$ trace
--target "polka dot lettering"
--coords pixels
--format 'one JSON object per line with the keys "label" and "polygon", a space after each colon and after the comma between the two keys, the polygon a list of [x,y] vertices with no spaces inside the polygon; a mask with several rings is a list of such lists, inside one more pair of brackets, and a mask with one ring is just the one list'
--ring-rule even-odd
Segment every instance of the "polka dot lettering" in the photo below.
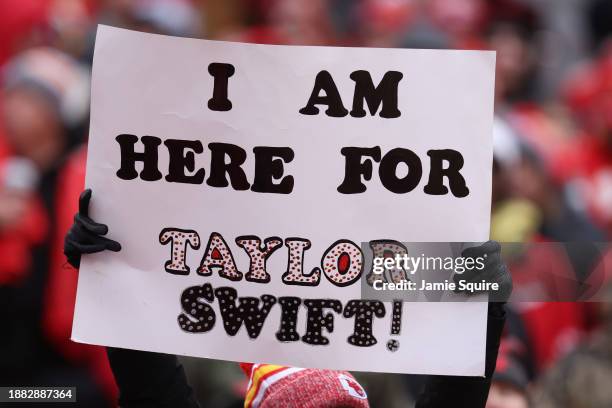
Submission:
{"label": "polka dot lettering", "polygon": [[282,278],[283,283],[290,285],[311,286],[317,286],[320,280],[321,272],[319,268],[313,268],[311,275],[304,275],[304,251],[311,247],[311,243],[309,239],[295,238],[285,238],[285,244],[289,249],[289,258],[287,270],[283,275]]}
{"label": "polka dot lettering", "polygon": [[261,240],[255,236],[242,236],[235,239],[237,244],[248,253],[250,260],[249,270],[245,276],[245,280],[252,282],[266,283],[270,281],[270,276],[266,270],[266,260],[273,252],[281,246],[283,242],[281,238],[275,237],[268,238],[264,240],[264,249],[261,248]]}
{"label": "polka dot lettering", "polygon": [[210,331],[213,327],[216,320],[216,316],[214,310],[208,303],[212,303],[214,299],[213,290],[211,284],[205,284],[201,286],[195,286],[189,287],[182,292],[181,299],[181,304],[183,312],[177,318],[179,326],[183,331],[191,333],[202,333]]}
{"label": "polka dot lettering", "polygon": [[[376,240],[370,241],[369,245],[373,252],[373,257],[376,258],[394,257],[397,255],[403,256],[408,253],[407,248],[400,242],[392,240]],[[394,283],[398,283],[404,280],[408,281],[410,280],[404,269],[400,268],[391,268],[389,269],[385,268],[389,275],[389,279]],[[371,287],[375,281],[388,282],[388,280],[385,273],[381,274],[375,274],[372,268],[366,277],[366,281]]]}
{"label": "polka dot lettering", "polygon": [[328,279],[335,285],[341,287],[350,285],[359,279],[363,270],[364,256],[359,246],[352,242],[347,240],[339,240],[327,249],[322,257],[321,264],[323,271]]}
{"label": "polka dot lettering", "polygon": [[391,334],[398,335],[401,331],[401,322],[402,316],[403,300],[393,300],[393,310],[392,319]]}
{"label": "polka dot lettering", "polygon": [[[250,338],[254,339],[258,337],[263,327],[264,322],[276,300],[274,296],[265,294],[261,296],[261,308],[259,305],[260,299],[253,297],[244,297],[238,298],[237,293],[236,289],[229,287],[216,288],[214,292],[218,300],[224,328],[228,335],[233,336],[237,333],[244,322],[248,334]],[[236,299],[238,299],[238,304],[236,304]]]}
{"label": "polka dot lettering", "polygon": [[180,275],[188,275],[190,271],[190,267],[186,265],[186,261],[187,245],[191,246],[194,249],[199,249],[200,245],[200,238],[197,232],[192,230],[187,230],[172,228],[164,228],[159,235],[159,241],[162,245],[166,245],[169,241],[171,244],[171,258],[165,262],[165,271],[169,273]]}
{"label": "polka dot lettering", "polygon": [[337,313],[341,313],[342,309],[342,305],[339,300],[329,299],[305,299],[304,304],[307,308],[307,321],[306,332],[302,337],[302,341],[308,344],[315,345],[328,345],[330,340],[321,334],[324,327],[329,333],[333,332],[334,324],[334,316],[330,313],[323,314],[323,309],[327,308],[331,309]]}
{"label": "polka dot lettering", "polygon": [[385,317],[385,309],[384,305],[381,301],[373,300],[350,300],[344,309],[343,316],[347,318],[355,316],[354,333],[348,337],[348,342],[354,346],[365,347],[372,346],[377,343],[377,339],[373,336],[372,331],[374,316],[380,318]]}
{"label": "polka dot lettering", "polygon": [[242,279],[242,273],[238,271],[232,254],[220,233],[213,232],[210,237],[205,253],[197,272],[200,275],[207,276],[212,275],[212,268],[220,268],[219,275],[227,279],[234,281],[238,281]]}
{"label": "polka dot lettering", "polygon": [[276,337],[279,341],[284,342],[297,341],[300,337],[296,330],[298,313],[299,308],[301,303],[301,299],[297,297],[279,297],[278,301],[281,306],[281,324],[279,329],[276,333]]}

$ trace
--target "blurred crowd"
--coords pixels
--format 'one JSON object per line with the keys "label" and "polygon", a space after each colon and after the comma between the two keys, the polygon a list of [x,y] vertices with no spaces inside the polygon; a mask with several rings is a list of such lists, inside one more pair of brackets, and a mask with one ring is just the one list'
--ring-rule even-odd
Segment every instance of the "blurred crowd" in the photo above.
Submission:
{"label": "blurred crowd", "polygon": [[[96,23],[170,35],[276,44],[453,49],[488,49],[497,51],[494,139],[494,176],[491,237],[499,241],[528,243],[545,242],[584,243],[562,252],[540,247],[539,254],[508,259],[515,278],[515,292],[544,291],[572,291],[565,302],[514,301],[509,304],[509,319],[488,404],[488,408],[565,407],[612,407],[612,296],[604,274],[596,273],[611,256],[588,243],[609,241],[612,234],[612,0],[25,0],[0,0],[0,385],[70,385],[78,387],[79,402],[87,407],[109,407],[117,392],[105,356],[100,348],[69,341],[78,273],[67,265],[62,254],[63,236],[70,225],[83,186],[89,103],[89,80]],[[246,381],[235,364],[187,358],[184,363],[202,406],[221,407],[240,406]],[[419,376],[358,374],[374,407],[404,407],[411,402],[423,381]],[[564,288],[563,279],[535,280],[543,263],[576,284]],[[608,302],[580,302],[596,287]]]}

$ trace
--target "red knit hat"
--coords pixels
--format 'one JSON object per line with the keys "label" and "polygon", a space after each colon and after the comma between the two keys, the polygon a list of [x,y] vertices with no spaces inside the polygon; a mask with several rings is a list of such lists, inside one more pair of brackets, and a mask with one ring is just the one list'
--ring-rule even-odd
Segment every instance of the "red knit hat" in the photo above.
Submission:
{"label": "red knit hat", "polygon": [[336,407],[351,408],[369,408],[366,393],[362,387],[350,373],[342,371],[298,368],[264,364],[254,364],[242,363],[241,366],[250,379],[245,399],[245,408],[332,408]]}

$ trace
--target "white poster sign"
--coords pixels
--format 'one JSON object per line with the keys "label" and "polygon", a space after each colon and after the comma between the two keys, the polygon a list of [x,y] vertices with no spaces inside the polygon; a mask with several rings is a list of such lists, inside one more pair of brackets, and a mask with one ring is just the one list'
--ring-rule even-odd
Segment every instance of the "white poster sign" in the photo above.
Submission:
{"label": "white poster sign", "polygon": [[420,241],[482,241],[488,239],[491,188],[494,52],[283,46],[245,44],[168,37],[99,26],[93,66],[91,118],[86,185],[93,190],[90,213],[93,219],[109,226],[109,237],[120,242],[123,250],[82,257],[72,338],[78,342],[228,360],[365,371],[465,375],[484,374],[487,303],[404,303],[398,312],[389,303],[361,300],[361,279],[373,266],[365,264],[362,248],[375,240]]}

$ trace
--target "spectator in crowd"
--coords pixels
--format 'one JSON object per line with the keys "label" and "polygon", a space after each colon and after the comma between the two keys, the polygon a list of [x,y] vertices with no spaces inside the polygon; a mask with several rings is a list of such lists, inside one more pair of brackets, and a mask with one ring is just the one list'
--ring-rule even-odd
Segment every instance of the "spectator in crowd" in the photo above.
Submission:
{"label": "spectator in crowd", "polygon": [[70,151],[83,140],[88,111],[89,76],[86,70],[70,57],[53,48],[34,48],[16,55],[4,66],[3,75],[1,122],[6,143],[11,154],[0,162],[2,181],[0,188],[0,285],[0,323],[4,329],[0,340],[0,380],[1,384],[32,385],[74,384],[81,387],[80,398],[92,406],[104,406],[105,394],[113,394],[114,387],[108,366],[97,349],[69,342],[69,331],[56,338],[48,329],[62,323],[50,317],[53,311],[47,304],[53,254],[56,249],[53,237],[58,225],[56,213],[61,170]]}
{"label": "spectator in crowd", "polygon": [[528,392],[527,388],[528,384],[528,378],[524,368],[521,365],[510,353],[505,353],[502,343],[496,367],[486,408],[529,408]]}
{"label": "spectator in crowd", "polygon": [[612,406],[612,391],[609,385],[612,381],[612,285],[608,284],[603,302],[599,303],[602,325],[589,339],[575,350],[557,362],[539,381],[534,394],[534,408],[569,408],[578,407],[601,408]]}

